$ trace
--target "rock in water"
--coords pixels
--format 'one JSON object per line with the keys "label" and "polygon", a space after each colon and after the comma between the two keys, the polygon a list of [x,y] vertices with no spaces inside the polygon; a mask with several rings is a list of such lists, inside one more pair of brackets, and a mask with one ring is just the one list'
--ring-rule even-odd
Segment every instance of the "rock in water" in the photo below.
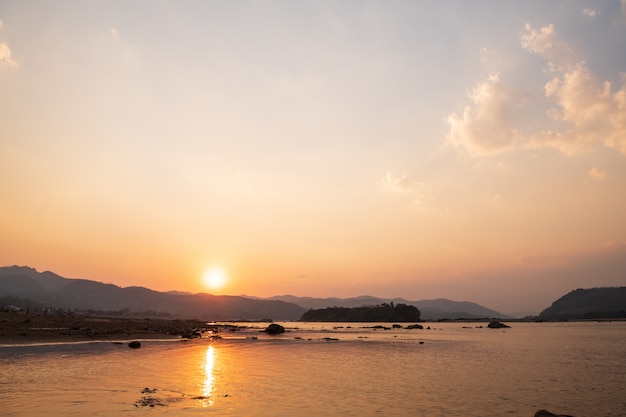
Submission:
{"label": "rock in water", "polygon": [[136,349],[141,347],[141,343],[138,341],[130,341],[128,345],[129,348]]}
{"label": "rock in water", "polygon": [[488,325],[489,328],[509,328],[510,326],[496,320],[492,320]]}
{"label": "rock in water", "polygon": [[282,326],[278,324],[272,323],[263,331],[267,333],[267,334],[272,335],[281,334],[285,332],[285,328]]}
{"label": "rock in water", "polygon": [[559,414],[555,414],[551,412],[544,409],[540,410],[539,410],[535,413],[534,417],[573,417],[569,415]]}

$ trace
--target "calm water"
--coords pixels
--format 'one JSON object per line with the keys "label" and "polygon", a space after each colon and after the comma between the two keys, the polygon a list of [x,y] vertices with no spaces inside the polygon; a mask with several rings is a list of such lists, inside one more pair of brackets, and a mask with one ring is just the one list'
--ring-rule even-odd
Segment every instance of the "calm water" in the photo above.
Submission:
{"label": "calm water", "polygon": [[[626,416],[626,322],[586,323],[513,323],[510,329],[475,328],[476,324],[429,324],[432,330],[375,330],[362,328],[363,324],[284,324],[291,332],[274,338],[258,332],[264,327],[224,334],[221,340],[204,339],[187,342],[144,342],[141,349],[133,350],[121,345],[102,343],[29,347],[0,347],[0,416],[115,416],[130,415],[301,416],[531,416],[540,408],[576,416]],[[144,388],[157,391],[143,393]],[[340,339],[328,341],[324,337]]]}

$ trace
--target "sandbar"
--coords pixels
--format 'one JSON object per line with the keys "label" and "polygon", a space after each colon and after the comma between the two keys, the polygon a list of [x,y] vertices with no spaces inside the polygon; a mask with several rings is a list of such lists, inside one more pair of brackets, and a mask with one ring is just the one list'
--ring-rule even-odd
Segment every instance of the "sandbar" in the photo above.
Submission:
{"label": "sandbar", "polygon": [[16,345],[50,343],[90,341],[112,341],[146,339],[173,339],[190,338],[198,335],[206,326],[205,321],[188,319],[182,320],[172,319],[146,318],[107,317],[82,314],[42,314],[18,312],[0,312],[0,345]]}

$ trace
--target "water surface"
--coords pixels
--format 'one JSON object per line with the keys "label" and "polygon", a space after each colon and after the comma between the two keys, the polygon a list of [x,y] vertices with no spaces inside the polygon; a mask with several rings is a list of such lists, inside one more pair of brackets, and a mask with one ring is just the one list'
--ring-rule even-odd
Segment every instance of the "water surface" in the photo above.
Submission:
{"label": "water surface", "polygon": [[226,332],[220,340],[203,339],[186,342],[144,341],[141,349],[134,350],[122,345],[106,343],[0,348],[0,414],[8,416],[70,416],[175,415],[210,414],[224,416],[530,416],[540,408],[578,416],[626,416],[626,399],[622,391],[626,384],[626,322],[588,323],[513,323],[510,329],[475,328],[480,324],[436,323],[423,330],[378,330],[362,327],[368,324],[283,323],[290,331],[281,336],[271,337],[259,332],[262,326],[237,332]]}

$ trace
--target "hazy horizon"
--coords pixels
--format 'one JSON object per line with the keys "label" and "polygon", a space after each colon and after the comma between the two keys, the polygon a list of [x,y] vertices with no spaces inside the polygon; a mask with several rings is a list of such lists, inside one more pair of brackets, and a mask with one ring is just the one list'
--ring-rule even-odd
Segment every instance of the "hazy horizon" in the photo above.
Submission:
{"label": "hazy horizon", "polygon": [[626,0],[572,0],[504,2],[494,0],[422,2],[394,1],[297,2],[283,1],[6,1],[0,4],[0,265],[25,265],[70,277],[155,289],[269,297],[279,294],[345,298],[366,294],[382,298],[468,300],[503,313],[538,312],[577,287],[626,286]]}
{"label": "hazy horizon", "polygon": [[[476,304],[482,307],[494,310],[502,314],[516,318],[522,318],[531,315],[538,315],[544,310],[551,306],[552,302],[567,294],[563,293],[538,310],[519,310],[503,311],[488,305],[484,305],[473,300],[469,299],[452,299],[444,295],[433,298],[410,298],[399,296],[392,296],[382,297],[375,294],[361,294],[341,297],[330,295],[317,297],[306,295],[298,295],[286,293],[279,293],[269,296],[260,297],[253,294],[213,294],[210,289],[205,289],[198,292],[175,290],[177,289],[169,289],[171,290],[159,291],[164,293],[199,294],[219,295],[262,299],[288,298],[292,297],[301,298],[326,299],[340,299],[369,298],[369,297],[387,300],[403,299],[409,302],[426,302],[444,300],[455,302],[467,302]],[[45,270],[40,270],[27,265],[0,265],[0,268],[24,268],[32,270],[39,274],[42,273],[51,273],[66,279],[90,280],[90,277],[65,277],[58,274],[53,271]],[[107,282],[95,281],[104,284],[111,284],[123,288],[134,287],[118,285],[112,282]],[[141,287],[151,290],[158,291],[142,285]],[[466,312],[471,313],[471,311]]]}

